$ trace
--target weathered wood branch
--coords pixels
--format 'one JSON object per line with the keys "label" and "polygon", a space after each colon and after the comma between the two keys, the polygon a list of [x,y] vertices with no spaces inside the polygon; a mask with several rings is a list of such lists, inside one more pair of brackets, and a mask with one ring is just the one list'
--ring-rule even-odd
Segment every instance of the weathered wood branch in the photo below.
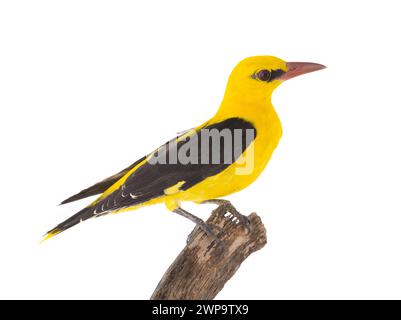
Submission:
{"label": "weathered wood branch", "polygon": [[154,292],[151,298],[153,300],[198,300],[212,299],[221,291],[225,284],[235,273],[245,259],[254,252],[264,247],[267,241],[265,228],[259,216],[255,212],[249,215],[251,230],[249,233],[243,225],[234,222],[230,219],[224,216],[224,207],[217,207],[206,222],[221,228],[219,235],[224,244],[224,251],[217,245],[210,246],[212,239],[206,235],[203,231],[196,227],[192,232],[188,243],[165,273]]}

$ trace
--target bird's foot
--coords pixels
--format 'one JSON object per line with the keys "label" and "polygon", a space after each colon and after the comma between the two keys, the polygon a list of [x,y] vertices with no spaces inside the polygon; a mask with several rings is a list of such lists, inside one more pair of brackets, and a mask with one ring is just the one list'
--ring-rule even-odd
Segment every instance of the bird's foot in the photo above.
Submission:
{"label": "bird's foot", "polygon": [[211,199],[203,202],[201,203],[209,203],[216,204],[224,209],[224,216],[226,216],[230,218],[233,222],[238,223],[239,223],[246,228],[247,232],[250,233],[252,229],[251,230],[251,225],[250,221],[248,217],[242,214],[234,207],[230,201],[222,199]]}
{"label": "bird's foot", "polygon": [[[196,228],[191,232],[187,238],[187,243],[191,242],[193,239],[195,233],[200,229],[205,232],[208,236],[212,238],[213,240],[209,246],[208,245],[208,250],[210,250],[213,246],[215,244],[218,246],[221,251],[224,251],[224,244],[222,240],[217,236],[221,233],[222,229],[221,227],[215,225],[209,224],[203,221],[198,221],[197,224]],[[218,230],[218,234],[217,235],[213,232],[213,228]]]}
{"label": "bird's foot", "polygon": [[204,231],[207,235],[213,239],[213,240],[208,248],[209,251],[213,246],[215,244],[220,248],[220,252],[224,251],[224,246],[222,241],[212,230],[212,228],[218,228],[221,232],[221,228],[207,223],[198,217],[181,208],[182,207],[178,207],[173,211],[176,213],[187,218],[195,223],[196,223],[197,226],[190,234],[187,239],[187,243],[191,241],[192,240],[195,233],[198,229],[199,228]]}

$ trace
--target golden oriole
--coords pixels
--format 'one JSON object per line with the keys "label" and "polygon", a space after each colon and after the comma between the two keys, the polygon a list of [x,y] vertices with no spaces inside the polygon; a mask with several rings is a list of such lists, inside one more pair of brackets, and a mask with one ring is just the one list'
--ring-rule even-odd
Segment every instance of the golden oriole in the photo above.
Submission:
{"label": "golden oriole", "polygon": [[239,213],[229,202],[219,198],[245,188],[259,176],[268,162],[282,135],[281,123],[271,103],[271,94],[284,81],[299,75],[326,68],[321,64],[298,62],[286,62],[273,56],[256,56],[244,59],[234,69],[230,75],[223,100],[217,112],[212,118],[201,125],[180,135],[118,173],[94,185],[63,201],[62,204],[102,193],[98,199],[47,233],[45,240],[87,219],[158,203],[165,203],[168,209],[192,220],[217,242],[218,240],[210,226],[199,218],[181,208],[181,201],[192,201],[198,203],[210,202],[224,205],[227,211],[246,225],[248,219]]}

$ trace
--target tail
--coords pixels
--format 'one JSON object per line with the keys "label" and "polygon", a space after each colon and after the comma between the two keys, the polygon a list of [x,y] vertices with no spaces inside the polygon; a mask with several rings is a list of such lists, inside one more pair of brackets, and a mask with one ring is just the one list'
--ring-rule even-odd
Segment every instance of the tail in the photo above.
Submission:
{"label": "tail", "polygon": [[93,212],[93,208],[88,207],[90,208],[85,208],[80,211],[68,219],[63,222],[59,224],[54,228],[46,233],[46,234],[41,242],[45,241],[66,230],[78,224],[79,223],[89,219],[95,216]]}
{"label": "tail", "polygon": [[115,182],[114,180],[107,180],[109,181],[100,182],[86,189],[85,189],[74,195],[61,202],[60,205],[61,205],[89,197],[95,195],[102,193],[112,186]]}
{"label": "tail", "polygon": [[142,157],[142,158],[138,160],[128,167],[118,173],[103,180],[90,187],[85,189],[63,201],[59,204],[64,204],[68,203],[88,197],[99,194],[104,192],[132,169],[142,162],[146,157]]}

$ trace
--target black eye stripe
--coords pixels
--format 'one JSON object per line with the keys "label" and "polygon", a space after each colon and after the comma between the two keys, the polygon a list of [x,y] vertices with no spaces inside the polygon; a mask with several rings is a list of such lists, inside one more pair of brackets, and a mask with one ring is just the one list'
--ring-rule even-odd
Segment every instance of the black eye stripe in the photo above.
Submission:
{"label": "black eye stripe", "polygon": [[278,78],[285,73],[283,70],[279,69],[269,71],[269,70],[264,69],[256,72],[251,76],[254,80],[255,79],[266,82],[270,82]]}
{"label": "black eye stripe", "polygon": [[274,69],[271,73],[272,75],[270,81],[278,78],[284,74],[285,72],[283,70],[279,69],[275,70]]}

